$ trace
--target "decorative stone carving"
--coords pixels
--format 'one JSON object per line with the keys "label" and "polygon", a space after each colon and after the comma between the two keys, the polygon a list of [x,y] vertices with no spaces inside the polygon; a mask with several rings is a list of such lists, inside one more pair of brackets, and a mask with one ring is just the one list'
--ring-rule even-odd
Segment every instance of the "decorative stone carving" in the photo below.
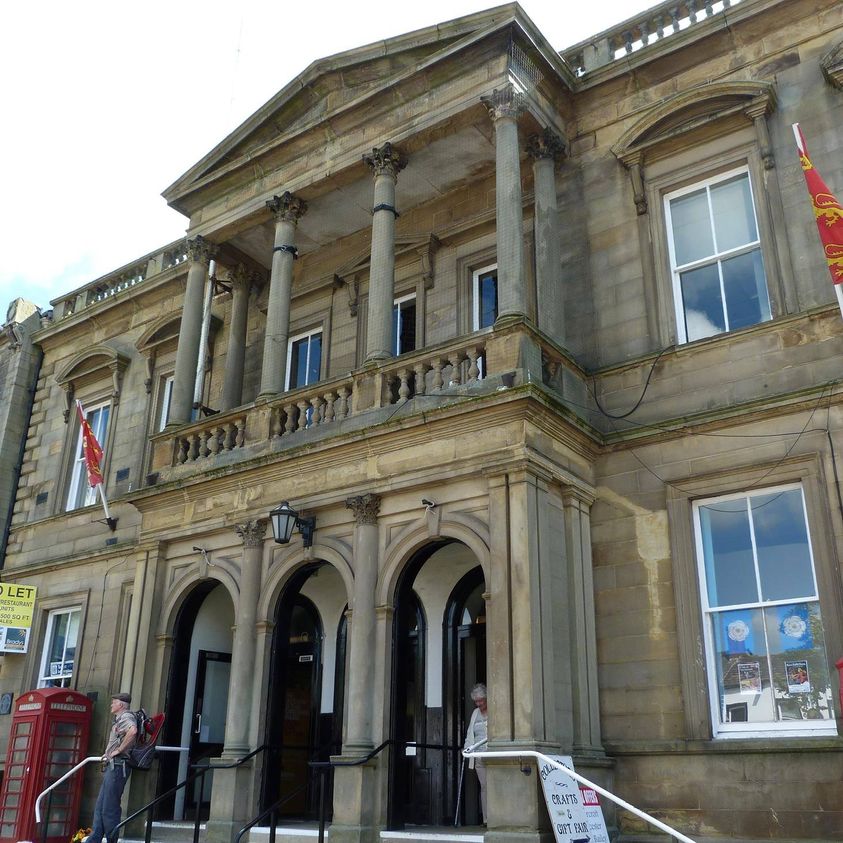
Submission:
{"label": "decorative stone carving", "polygon": [[363,495],[350,497],[346,499],[346,507],[353,511],[357,524],[368,524],[373,525],[377,523],[377,518],[381,501],[381,497],[373,493],[368,493]]}
{"label": "decorative stone carving", "polygon": [[643,154],[637,153],[622,160],[629,173],[631,183],[633,190],[633,197],[637,214],[640,216],[648,213],[648,206],[643,178],[642,163]]}
{"label": "decorative stone carving", "polygon": [[275,216],[277,221],[285,221],[295,223],[307,212],[307,203],[289,191],[285,191],[282,195],[273,197],[272,199],[266,202],[266,206]]}
{"label": "decorative stone carving", "polygon": [[843,42],[840,43],[820,59],[820,67],[822,72],[828,83],[839,90],[843,90]]}
{"label": "decorative stone carving", "polygon": [[373,170],[373,176],[388,175],[397,181],[397,174],[407,166],[407,158],[395,147],[388,141],[382,146],[373,148],[372,153],[363,155],[363,161]]}
{"label": "decorative stone carving", "polygon": [[760,153],[765,169],[769,170],[775,167],[772,145],[768,130],[766,118],[774,109],[776,103],[767,97],[762,96],[754,99],[745,110],[746,115],[753,121]]}
{"label": "decorative stone carving", "polygon": [[266,530],[267,522],[265,519],[256,519],[235,525],[236,532],[243,542],[244,547],[249,548],[259,547],[262,545]]}
{"label": "decorative stone carving", "polygon": [[503,89],[494,89],[492,95],[480,97],[481,103],[487,108],[489,115],[493,121],[505,118],[517,119],[525,108],[524,96],[515,90],[513,84],[507,84]]}
{"label": "decorative stone carving", "polygon": [[528,140],[526,148],[528,153],[534,160],[551,159],[557,162],[566,156],[567,152],[566,145],[563,139],[548,127],[546,127],[541,134],[532,134]]}
{"label": "decorative stone carving", "polygon": [[186,247],[189,260],[207,263],[216,256],[218,249],[216,245],[199,236],[186,240]]}

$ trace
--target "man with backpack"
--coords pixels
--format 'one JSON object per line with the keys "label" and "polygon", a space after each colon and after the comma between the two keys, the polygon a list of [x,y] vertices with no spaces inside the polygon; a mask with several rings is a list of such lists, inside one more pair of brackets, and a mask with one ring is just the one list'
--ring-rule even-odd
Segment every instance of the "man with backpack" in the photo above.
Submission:
{"label": "man with backpack", "polygon": [[112,836],[113,830],[120,822],[122,813],[121,798],[131,770],[128,761],[130,751],[134,746],[138,737],[136,716],[130,711],[131,697],[128,693],[116,693],[111,697],[111,713],[114,718],[103,757],[103,779],[95,806],[92,831],[82,843],[100,843],[105,835],[110,843],[116,843],[117,835]]}

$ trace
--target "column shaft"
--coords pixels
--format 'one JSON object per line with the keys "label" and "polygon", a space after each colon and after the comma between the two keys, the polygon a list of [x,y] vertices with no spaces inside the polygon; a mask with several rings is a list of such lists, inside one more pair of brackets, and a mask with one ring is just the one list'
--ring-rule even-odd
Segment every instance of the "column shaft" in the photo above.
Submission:
{"label": "column shaft", "polygon": [[295,240],[297,221],[306,211],[307,203],[288,192],[267,202],[267,206],[276,216],[275,232],[261,378],[260,396],[270,396],[284,391],[287,362],[291,297],[293,277],[293,266],[296,255]]}
{"label": "column shaft", "polygon": [[224,747],[224,755],[235,756],[247,753],[250,749],[249,740],[250,714],[254,681],[256,637],[255,627],[258,597],[260,592],[263,540],[267,523],[261,519],[238,525],[236,529],[243,540],[243,545],[236,622],[233,639],[231,667]]}
{"label": "column shaft", "polygon": [[383,147],[373,149],[372,156],[364,156],[364,160],[372,168],[374,175],[374,198],[367,326],[366,362],[388,359],[393,356],[392,339],[392,314],[394,302],[395,236],[395,221],[397,214],[395,207],[395,189],[398,172],[407,164],[400,152],[387,143]]}
{"label": "column shaft", "polygon": [[190,265],[188,271],[176,357],[175,372],[168,424],[175,425],[185,424],[191,420],[202,324],[204,289],[208,273],[209,262],[213,252],[213,247],[201,238],[197,237],[188,242]]}
{"label": "column shaft", "polygon": [[227,411],[242,404],[242,390],[248,315],[249,280],[243,268],[239,267],[235,274],[232,289],[233,295],[223,389],[222,410]]}

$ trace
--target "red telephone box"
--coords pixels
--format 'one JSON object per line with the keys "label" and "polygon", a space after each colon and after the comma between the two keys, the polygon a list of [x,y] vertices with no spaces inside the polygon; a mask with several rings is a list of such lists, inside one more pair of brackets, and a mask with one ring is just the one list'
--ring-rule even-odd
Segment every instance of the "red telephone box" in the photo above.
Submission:
{"label": "red telephone box", "polygon": [[[24,840],[34,841],[42,839],[43,829],[35,827],[35,800],[44,789],[57,780],[85,757],[90,731],[92,703],[85,695],[64,688],[46,688],[23,693],[16,702],[10,733],[2,791],[0,795],[0,843],[13,843]],[[47,843],[67,843],[75,831],[85,770],[81,770],[53,791],[50,797],[45,797],[41,806],[42,818],[48,819]],[[45,816],[49,799],[49,817]]]}

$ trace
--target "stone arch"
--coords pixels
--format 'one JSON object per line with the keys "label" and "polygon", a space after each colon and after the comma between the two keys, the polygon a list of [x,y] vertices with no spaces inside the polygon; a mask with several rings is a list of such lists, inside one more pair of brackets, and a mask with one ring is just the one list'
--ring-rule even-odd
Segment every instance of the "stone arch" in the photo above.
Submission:
{"label": "stone arch", "polygon": [[258,618],[269,619],[279,598],[290,579],[301,567],[316,560],[322,560],[337,570],[345,586],[348,605],[352,605],[354,576],[351,561],[351,547],[341,540],[328,538],[315,543],[311,548],[298,547],[279,549],[273,553],[268,575],[263,585],[258,610]]}
{"label": "stone arch", "polygon": [[490,583],[490,533],[487,525],[476,517],[460,513],[445,514],[432,525],[428,519],[420,519],[410,524],[396,536],[384,552],[384,563],[376,589],[376,604],[381,605],[391,605],[401,573],[414,553],[433,538],[449,538],[460,542],[467,546],[474,554],[481,566],[486,583]]}
{"label": "stone arch", "polygon": [[[675,95],[649,109],[642,118],[626,131],[611,149],[616,157],[626,163],[631,156],[639,156],[647,149],[661,142],[674,139],[714,120],[745,112],[751,106],[763,107],[763,113],[770,113],[775,109],[776,101],[774,83],[757,81],[737,81],[704,84]],[[746,118],[751,121],[751,117],[747,113]]]}
{"label": "stone arch", "polygon": [[140,353],[154,356],[155,351],[159,345],[170,340],[177,340],[181,323],[181,314],[174,314],[168,313],[154,321],[141,335],[136,342],[136,347]]}
{"label": "stone arch", "polygon": [[73,356],[55,375],[55,382],[65,391],[65,400],[64,421],[68,421],[73,396],[81,384],[110,379],[112,388],[111,399],[114,406],[119,403],[123,372],[129,364],[129,358],[107,345],[101,344],[89,348]]}
{"label": "stone arch", "polygon": [[168,596],[162,607],[158,635],[163,636],[171,636],[175,634],[175,626],[179,611],[195,587],[201,583],[215,580],[227,590],[232,601],[236,618],[239,594],[239,589],[236,579],[231,572],[225,569],[222,563],[215,563],[215,569],[214,576],[203,575],[198,571],[188,571],[176,580],[168,590]]}

